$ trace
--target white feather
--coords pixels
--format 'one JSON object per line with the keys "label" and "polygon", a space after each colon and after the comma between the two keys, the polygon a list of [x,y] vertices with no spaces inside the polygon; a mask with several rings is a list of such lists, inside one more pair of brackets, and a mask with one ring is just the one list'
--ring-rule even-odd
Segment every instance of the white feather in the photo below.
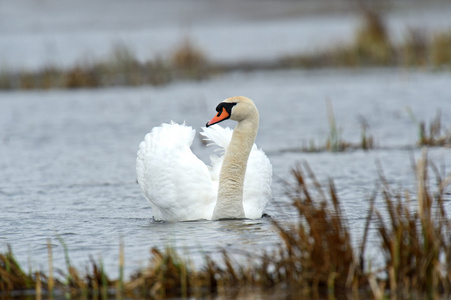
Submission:
{"label": "white feather", "polygon": [[[144,140],[139,146],[136,166],[138,182],[144,195],[151,205],[156,220],[180,221],[206,219],[211,219],[216,202],[219,176],[225,152],[230,142],[233,132],[230,128],[226,128],[216,125],[206,128],[200,133],[210,145],[219,146],[219,155],[211,155],[211,167],[207,166],[193,154],[190,148],[195,135],[195,130],[188,126],[176,124],[172,123],[153,128],[151,132],[146,135]],[[264,152],[254,144],[249,157],[244,183],[243,204],[246,218],[256,219],[261,217],[271,195],[270,187],[272,175],[272,167]]]}

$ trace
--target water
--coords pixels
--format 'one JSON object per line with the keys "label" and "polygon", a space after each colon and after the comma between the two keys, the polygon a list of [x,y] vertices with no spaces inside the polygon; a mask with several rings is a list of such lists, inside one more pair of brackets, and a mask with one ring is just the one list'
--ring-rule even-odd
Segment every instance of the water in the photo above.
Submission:
{"label": "water", "polygon": [[[0,246],[10,244],[21,263],[34,269],[47,270],[47,239],[53,243],[55,265],[64,269],[64,254],[58,236],[67,244],[72,263],[81,269],[88,264],[90,255],[104,261],[107,271],[114,276],[117,272],[120,240],[124,241],[127,275],[147,264],[150,247],[175,247],[181,254],[188,254],[197,265],[202,263],[204,254],[218,255],[218,251],[224,248],[235,254],[256,253],[275,247],[280,241],[270,219],[216,222],[208,221],[169,223],[152,222],[152,210],[141,194],[135,179],[135,160],[139,142],[152,127],[171,120],[188,123],[198,131],[214,114],[217,103],[229,96],[245,95],[255,100],[260,111],[260,126],[257,142],[267,153],[274,167],[273,200],[266,212],[278,221],[289,223],[297,218],[284,193],[291,178],[290,170],[298,162],[307,161],[322,183],[329,177],[334,179],[355,239],[360,239],[368,206],[367,200],[378,178],[376,160],[380,162],[389,181],[394,187],[415,190],[411,166],[411,155],[419,157],[420,149],[416,149],[417,127],[405,109],[409,106],[418,120],[430,121],[440,108],[442,112],[442,123],[449,128],[451,120],[451,75],[447,73],[416,72],[392,70],[367,71],[295,71],[236,73],[202,82],[181,82],[162,87],[114,88],[93,90],[0,92],[0,126],[2,134],[0,142]],[[303,153],[297,150],[313,139],[317,145],[324,144],[328,131],[326,99],[331,100],[337,124],[345,141],[358,142],[360,138],[359,115],[365,117],[370,126],[369,131],[374,137],[377,149],[369,151],[355,150],[342,153]],[[446,148],[429,149],[429,156],[439,167],[451,165],[451,150]],[[212,150],[204,147],[199,139],[195,139],[192,149],[206,162]],[[377,205],[382,210],[384,205],[379,198]]]}

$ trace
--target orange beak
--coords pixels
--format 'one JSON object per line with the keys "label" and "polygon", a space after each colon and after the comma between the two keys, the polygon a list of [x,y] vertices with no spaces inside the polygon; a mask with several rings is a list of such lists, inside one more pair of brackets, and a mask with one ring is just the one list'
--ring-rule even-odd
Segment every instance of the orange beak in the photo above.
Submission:
{"label": "orange beak", "polygon": [[212,125],[220,122],[224,120],[229,118],[230,116],[225,107],[222,107],[222,111],[218,112],[218,114],[209,121],[206,125],[206,127],[208,127]]}

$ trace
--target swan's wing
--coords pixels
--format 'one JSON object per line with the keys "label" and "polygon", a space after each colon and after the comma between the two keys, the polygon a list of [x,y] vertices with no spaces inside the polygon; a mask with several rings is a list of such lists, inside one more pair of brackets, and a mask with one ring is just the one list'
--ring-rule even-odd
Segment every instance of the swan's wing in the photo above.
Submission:
{"label": "swan's wing", "polygon": [[270,201],[272,197],[271,193],[272,171],[272,166],[266,154],[254,144],[249,157],[244,183],[243,200],[243,204],[246,217],[252,219],[257,219],[261,218],[268,202]]}
{"label": "swan's wing", "polygon": [[216,197],[209,171],[206,165],[193,154],[190,148],[196,131],[187,126],[172,123],[153,128],[151,132],[146,135],[144,141],[140,143],[137,159],[136,168],[138,182],[145,197],[150,202],[156,219],[175,221],[205,219],[211,219]]}
{"label": "swan's wing", "polygon": [[202,132],[199,133],[204,137],[203,139],[208,143],[207,146],[214,146],[219,147],[214,150],[217,153],[210,156],[211,165],[209,168],[211,175],[212,180],[218,183],[219,179],[219,175],[224,157],[225,152],[229,145],[233,134],[233,130],[228,127],[223,128],[219,125],[214,125],[207,128],[202,126]]}
{"label": "swan's wing", "polygon": [[[255,219],[261,218],[264,210],[271,198],[272,166],[265,153],[254,144],[250,153],[246,170],[243,195],[243,205],[246,218]],[[218,125],[214,125],[207,128],[202,128],[203,132],[200,133],[210,145],[219,146],[219,155],[213,155],[210,157],[211,161],[211,166],[210,168],[211,176],[217,188],[219,179],[219,175],[222,165],[224,154],[229,144],[232,137],[233,131],[229,127],[223,128]]]}

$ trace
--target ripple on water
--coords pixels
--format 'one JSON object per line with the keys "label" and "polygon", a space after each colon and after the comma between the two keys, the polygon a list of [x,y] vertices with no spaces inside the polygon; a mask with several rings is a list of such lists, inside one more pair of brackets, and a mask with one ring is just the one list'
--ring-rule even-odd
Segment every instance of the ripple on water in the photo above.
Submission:
{"label": "ripple on water", "polygon": [[[127,274],[145,265],[150,255],[149,248],[170,246],[190,255],[195,263],[203,263],[205,253],[220,258],[219,250],[224,248],[239,256],[246,254],[256,255],[261,251],[272,249],[281,243],[269,217],[259,220],[178,222],[152,222],[152,211],[136,185],[135,160],[138,143],[152,127],[171,120],[188,123],[198,130],[210,116],[218,101],[232,95],[248,95],[256,101],[260,111],[260,128],[257,142],[268,154],[274,168],[273,187],[274,200],[266,210],[273,219],[288,224],[298,219],[286,195],[287,184],[292,183],[291,169],[296,162],[308,162],[320,182],[324,183],[333,178],[355,240],[362,232],[371,194],[378,179],[378,161],[389,183],[395,187],[415,192],[415,182],[411,167],[411,156],[419,157],[420,150],[413,147],[417,138],[417,128],[405,108],[409,106],[419,120],[432,120],[438,108],[442,109],[442,124],[451,125],[451,79],[449,73],[401,72],[390,70],[336,72],[332,71],[238,73],[202,82],[175,83],[165,87],[118,88],[97,90],[0,93],[0,128],[7,128],[8,140],[0,148],[0,206],[2,210],[0,221],[0,243],[10,243],[18,259],[26,266],[30,256],[32,267],[47,269],[47,238],[53,244],[55,265],[64,267],[64,251],[57,237],[65,240],[73,265],[84,266],[89,260],[89,255],[102,258],[109,274],[117,274],[120,240],[124,241]],[[331,100],[337,124],[347,141],[360,141],[359,115],[365,116],[378,148],[367,152],[357,150],[343,153],[303,153],[298,150],[312,139],[318,146],[325,142],[329,130],[325,99]],[[451,149],[436,148],[429,151],[430,160],[446,166],[451,164]],[[206,162],[212,150],[203,146],[196,138],[192,149]],[[375,204],[383,212],[385,207],[381,198]],[[184,108],[190,104],[189,115]]]}

